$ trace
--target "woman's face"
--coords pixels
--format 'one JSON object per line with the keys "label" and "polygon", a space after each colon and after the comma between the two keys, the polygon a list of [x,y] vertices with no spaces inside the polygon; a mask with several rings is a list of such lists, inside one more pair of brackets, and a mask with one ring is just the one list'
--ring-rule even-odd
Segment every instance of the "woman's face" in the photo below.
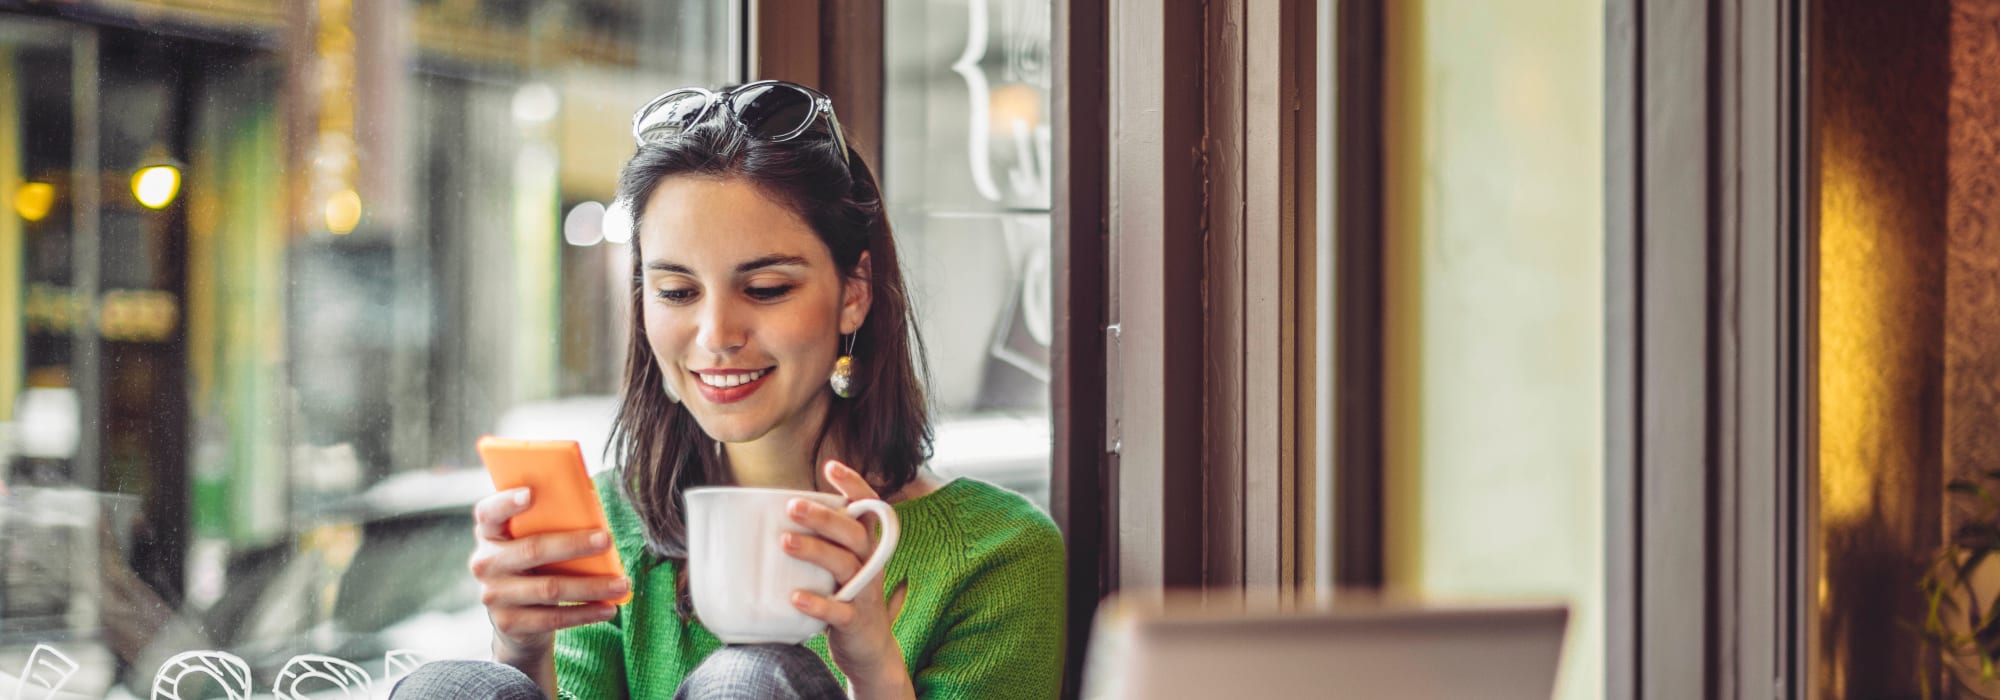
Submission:
{"label": "woman's face", "polygon": [[[827,379],[838,355],[840,335],[856,331],[866,316],[869,301],[866,281],[857,275],[843,282],[827,247],[800,216],[744,179],[679,176],[663,180],[652,194],[637,232],[641,253],[644,330],[661,371],[707,434],[723,442],[744,443],[772,437],[799,444],[816,436],[830,395]],[[865,274],[868,263],[865,254],[859,266]]]}

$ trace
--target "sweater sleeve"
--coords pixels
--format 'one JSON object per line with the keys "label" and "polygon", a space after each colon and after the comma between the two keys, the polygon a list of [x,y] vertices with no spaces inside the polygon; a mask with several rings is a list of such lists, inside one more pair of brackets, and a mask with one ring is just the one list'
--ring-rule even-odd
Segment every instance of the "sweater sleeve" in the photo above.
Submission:
{"label": "sweater sleeve", "polygon": [[941,700],[964,698],[1031,699],[1056,698],[1061,688],[1064,658],[1065,563],[1060,534],[1047,519],[1039,519],[1032,525],[971,562],[973,574],[949,606],[944,620],[949,626],[937,650],[913,679],[918,698]]}
{"label": "sweater sleeve", "polygon": [[621,628],[626,611],[622,606],[612,620],[559,630],[555,646],[555,661],[558,688],[562,697],[579,700],[620,699],[629,697],[626,681]]}

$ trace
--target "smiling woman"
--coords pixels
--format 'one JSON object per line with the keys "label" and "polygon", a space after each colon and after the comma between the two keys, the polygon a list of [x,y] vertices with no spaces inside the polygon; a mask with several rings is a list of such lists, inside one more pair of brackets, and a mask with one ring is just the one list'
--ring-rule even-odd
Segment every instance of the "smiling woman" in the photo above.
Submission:
{"label": "smiling woman", "polygon": [[[932,439],[921,353],[896,249],[873,173],[845,141],[828,99],[806,87],[769,80],[726,91],[676,90],[652,101],[634,120],[638,149],[620,177],[619,198],[634,217],[630,341],[611,449],[622,465],[598,485],[611,530],[511,537],[507,524],[534,496],[514,490],[493,495],[474,509],[480,543],[471,563],[495,629],[495,664],[446,664],[419,670],[397,690],[398,697],[463,696],[467,686],[495,687],[496,696],[649,697],[1052,698],[1063,678],[1063,541],[1048,517],[1018,494],[972,479],[942,480],[928,470]],[[831,575],[841,595],[801,587],[758,615],[799,616],[828,630],[799,645],[725,645],[701,620],[689,590],[690,566],[733,566],[722,559],[691,557],[687,492],[709,485],[833,493],[844,509],[802,492],[768,514],[744,512],[743,522],[783,521],[726,535],[765,546]],[[573,577],[539,575],[535,566],[617,547],[627,576]],[[701,581],[740,580],[745,590],[770,583],[773,570],[748,565],[739,571],[702,570]],[[859,502],[889,513],[880,547],[891,555],[874,577],[875,528],[858,520]],[[620,609],[591,601],[628,591],[635,602]]]}
{"label": "smiling woman", "polygon": [[[644,209],[654,214],[641,221],[638,239],[644,252],[642,286],[644,327],[656,363],[678,395],[702,397],[686,406],[711,437],[738,450],[782,449],[789,453],[809,454],[819,435],[786,433],[788,429],[817,429],[832,397],[824,390],[844,337],[860,331],[870,307],[869,256],[863,251],[852,270],[837,270],[830,252],[804,220],[745,178],[673,177],[660,182]],[[760,475],[747,485],[810,487],[810,473],[805,483],[783,483],[784,474]],[[786,422],[779,411],[793,408],[808,411],[807,420]]]}

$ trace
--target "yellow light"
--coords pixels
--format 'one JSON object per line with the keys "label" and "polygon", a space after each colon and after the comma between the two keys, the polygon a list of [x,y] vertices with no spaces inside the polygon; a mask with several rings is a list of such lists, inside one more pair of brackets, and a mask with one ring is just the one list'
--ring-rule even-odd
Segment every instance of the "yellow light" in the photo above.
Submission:
{"label": "yellow light", "polygon": [[142,168],[135,173],[132,180],[132,189],[138,202],[150,209],[161,209],[172,203],[177,194],[180,183],[180,172],[177,167],[170,165],[154,165]]}
{"label": "yellow light", "polygon": [[1015,133],[1016,123],[1021,124],[1030,132],[1041,123],[1041,95],[1033,86],[1014,82],[991,90],[989,98],[990,129],[993,137],[1010,137]]}
{"label": "yellow light", "polygon": [[362,213],[362,203],[357,193],[352,188],[334,194],[327,200],[324,211],[328,230],[337,235],[344,235],[352,232],[359,224]]}
{"label": "yellow light", "polygon": [[46,217],[52,207],[55,197],[55,187],[49,183],[35,182],[26,182],[19,187],[15,196],[14,209],[25,221],[36,222]]}

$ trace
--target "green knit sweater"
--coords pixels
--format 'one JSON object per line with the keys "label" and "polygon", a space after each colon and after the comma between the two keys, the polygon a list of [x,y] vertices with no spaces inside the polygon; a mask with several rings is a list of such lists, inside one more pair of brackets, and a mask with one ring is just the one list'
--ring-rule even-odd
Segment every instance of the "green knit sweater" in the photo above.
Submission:
{"label": "green knit sweater", "polygon": [[[1060,534],[1048,518],[1019,495],[980,481],[961,477],[927,495],[893,505],[901,525],[901,543],[884,570],[884,593],[907,587],[904,605],[892,626],[919,698],[1053,698],[1059,693],[1064,659],[1064,553]],[[722,644],[698,622],[681,618],[674,610],[674,564],[643,553],[644,539],[640,520],[617,489],[615,471],[597,484],[617,547],[634,585],[634,599],[609,621],[564,630],[556,637],[557,682],[563,694],[585,700],[601,698],[664,698],[672,696],[682,679]],[[825,634],[809,639],[806,645],[828,660]]]}

